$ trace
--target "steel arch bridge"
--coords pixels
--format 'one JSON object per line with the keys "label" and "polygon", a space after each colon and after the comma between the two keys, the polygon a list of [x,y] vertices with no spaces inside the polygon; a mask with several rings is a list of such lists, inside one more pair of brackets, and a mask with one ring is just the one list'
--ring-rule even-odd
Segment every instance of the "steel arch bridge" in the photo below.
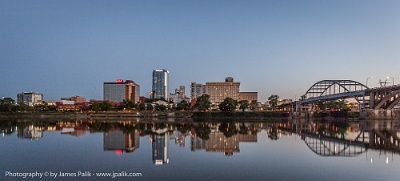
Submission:
{"label": "steel arch bridge", "polygon": [[369,89],[368,87],[361,83],[356,81],[350,80],[323,80],[318,82],[311,86],[301,98],[300,103],[307,103],[319,101],[323,101],[339,99],[353,98],[360,104],[364,102],[365,91]]}

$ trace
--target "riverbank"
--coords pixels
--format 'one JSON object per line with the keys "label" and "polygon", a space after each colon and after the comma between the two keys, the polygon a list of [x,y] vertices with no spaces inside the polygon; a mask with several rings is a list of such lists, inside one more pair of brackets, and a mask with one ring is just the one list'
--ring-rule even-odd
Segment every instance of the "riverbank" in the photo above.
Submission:
{"label": "riverbank", "polygon": [[0,113],[0,119],[34,119],[38,118],[43,119],[51,118],[60,119],[86,119],[88,118],[88,114],[86,113],[78,113],[58,112],[50,112],[46,113],[34,112],[13,112],[11,113]]}
{"label": "riverbank", "polygon": [[277,112],[279,111],[271,112],[235,112],[231,113],[221,112],[152,112],[112,112],[84,113],[74,112],[76,113],[68,112],[37,112],[33,113],[27,112],[0,113],[0,119],[7,119],[30,118],[46,118],[69,119],[120,119],[143,118],[183,118],[206,119],[224,119],[228,118],[239,119],[252,119],[256,120],[269,119],[274,119],[289,118],[290,114],[287,112]]}
{"label": "riverbank", "polygon": [[289,112],[273,111],[269,112],[194,112],[192,118],[195,119],[219,119],[224,118],[224,119],[228,118],[237,119],[251,119],[255,120],[266,119],[275,119],[288,118],[291,116]]}

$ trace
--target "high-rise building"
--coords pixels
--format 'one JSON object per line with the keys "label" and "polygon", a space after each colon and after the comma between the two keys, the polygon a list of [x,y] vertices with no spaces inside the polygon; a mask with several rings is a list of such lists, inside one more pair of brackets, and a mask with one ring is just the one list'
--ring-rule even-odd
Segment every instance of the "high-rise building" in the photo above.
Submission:
{"label": "high-rise building", "polygon": [[206,86],[202,84],[194,82],[191,82],[191,87],[190,91],[191,89],[190,95],[192,100],[196,100],[196,99],[204,94],[205,94],[206,90]]}
{"label": "high-rise building", "polygon": [[156,98],[163,98],[167,100],[169,95],[168,92],[169,92],[168,87],[169,89],[169,71],[164,69],[160,69],[158,70],[153,70],[153,76],[152,89],[153,97]]}
{"label": "high-rise building", "polygon": [[116,82],[104,82],[103,87],[103,98],[104,100],[108,100],[116,102],[123,102],[123,100],[130,100],[136,103],[139,101],[140,93],[140,86],[133,81],[131,80],[126,80],[125,83],[122,79],[118,79]]}
{"label": "high-rise building", "polygon": [[36,103],[41,102],[43,99],[43,94],[42,94],[35,92],[22,92],[17,95],[17,102],[20,103],[22,102],[30,106],[32,106]]}
{"label": "high-rise building", "polygon": [[215,103],[219,103],[223,102],[225,98],[229,97],[235,100],[239,100],[239,92],[240,82],[233,82],[233,78],[231,77],[227,77],[224,82],[206,82],[206,94],[210,95],[210,102]]}

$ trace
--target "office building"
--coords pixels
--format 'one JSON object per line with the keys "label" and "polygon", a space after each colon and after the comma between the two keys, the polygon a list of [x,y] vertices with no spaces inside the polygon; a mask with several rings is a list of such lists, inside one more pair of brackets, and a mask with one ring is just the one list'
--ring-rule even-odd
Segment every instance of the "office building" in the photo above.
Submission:
{"label": "office building", "polygon": [[22,102],[30,106],[32,106],[36,103],[43,101],[43,94],[42,94],[35,92],[22,92],[24,93],[19,93],[17,96],[17,102],[20,103]]}
{"label": "office building", "polygon": [[169,93],[169,71],[168,71],[164,69],[160,69],[158,70],[153,70],[153,76],[152,81],[153,79],[152,86],[152,91],[153,95],[151,95],[155,98],[163,98],[167,100],[168,100]]}
{"label": "office building", "polygon": [[115,102],[123,102],[123,100],[130,100],[134,102],[135,103],[139,102],[140,92],[140,86],[133,81],[131,80],[126,80],[125,82],[121,79],[119,79],[115,82],[104,82],[103,89],[103,99]]}
{"label": "office building", "polygon": [[210,95],[210,102],[215,103],[219,103],[223,102],[225,98],[229,97],[235,100],[239,100],[239,92],[240,82],[234,82],[232,77],[227,77],[224,82],[206,82],[206,94]]}
{"label": "office building", "polygon": [[190,95],[192,100],[196,100],[196,99],[204,94],[205,94],[206,90],[206,86],[202,84],[194,82],[191,82],[191,87],[190,92],[191,90]]}

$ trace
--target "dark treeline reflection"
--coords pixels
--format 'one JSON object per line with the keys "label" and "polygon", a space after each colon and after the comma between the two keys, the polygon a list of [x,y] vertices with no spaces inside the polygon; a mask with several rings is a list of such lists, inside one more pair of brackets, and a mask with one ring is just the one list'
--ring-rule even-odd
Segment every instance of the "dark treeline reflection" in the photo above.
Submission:
{"label": "dark treeline reflection", "polygon": [[145,136],[149,136],[153,144],[155,164],[161,164],[168,163],[168,159],[164,158],[158,158],[158,156],[163,154],[156,151],[168,146],[168,140],[174,140],[177,145],[184,147],[186,136],[190,137],[190,147],[192,151],[200,150],[204,150],[208,152],[221,152],[230,157],[235,152],[240,152],[239,146],[239,142],[258,142],[257,137],[258,133],[264,130],[267,134],[267,138],[274,141],[279,141],[282,136],[299,136],[316,154],[325,156],[330,155],[347,156],[349,155],[339,155],[344,152],[335,147],[331,150],[339,151],[330,151],[322,150],[316,151],[317,147],[322,145],[328,148],[330,144],[334,145],[343,145],[343,149],[359,149],[360,151],[354,154],[364,153],[366,149],[379,149],[388,150],[399,153],[399,133],[400,125],[398,121],[389,120],[367,121],[363,121],[350,123],[346,120],[329,121],[299,120],[286,120],[273,122],[245,121],[232,120],[210,121],[170,121],[164,120],[160,121],[140,120],[75,120],[77,121],[39,120],[0,120],[0,127],[3,137],[16,133],[18,138],[27,139],[39,139],[43,138],[43,132],[50,131],[56,131],[74,136],[80,136],[84,135],[88,132],[93,133],[104,133],[104,150],[117,150],[118,152],[132,152],[140,147],[139,138]]}

